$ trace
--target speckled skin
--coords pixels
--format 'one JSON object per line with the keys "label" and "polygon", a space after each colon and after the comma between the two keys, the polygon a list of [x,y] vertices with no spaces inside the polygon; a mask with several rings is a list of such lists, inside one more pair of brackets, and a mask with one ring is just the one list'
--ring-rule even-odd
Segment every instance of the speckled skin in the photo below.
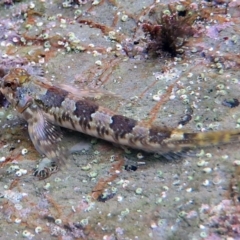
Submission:
{"label": "speckled skin", "polygon": [[86,98],[87,93],[86,90],[80,90],[73,89],[69,86],[59,85],[54,85],[42,77],[31,76],[24,68],[13,68],[2,78],[0,91],[16,109],[28,123],[28,131],[31,139],[38,152],[43,155],[52,160],[54,167],[65,161],[67,157],[66,151],[58,144],[62,138],[59,126],[65,127],[74,130],[112,142],[149,152],[155,152],[164,155],[178,155],[191,149],[226,143],[239,141],[240,131],[196,133],[187,133],[181,130],[162,128],[158,126],[149,126],[143,123],[127,117],[118,114],[106,108],[100,106]]}

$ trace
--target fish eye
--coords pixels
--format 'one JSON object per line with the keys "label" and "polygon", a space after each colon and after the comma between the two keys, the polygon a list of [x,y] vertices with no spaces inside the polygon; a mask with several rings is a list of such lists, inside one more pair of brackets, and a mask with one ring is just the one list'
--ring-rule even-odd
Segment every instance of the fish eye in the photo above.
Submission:
{"label": "fish eye", "polygon": [[14,82],[10,81],[12,82],[5,81],[3,84],[4,87],[7,88],[12,88],[10,89],[15,90],[17,86],[16,83],[17,82],[12,81]]}
{"label": "fish eye", "polygon": [[4,82],[4,87],[11,87],[12,84],[9,82]]}

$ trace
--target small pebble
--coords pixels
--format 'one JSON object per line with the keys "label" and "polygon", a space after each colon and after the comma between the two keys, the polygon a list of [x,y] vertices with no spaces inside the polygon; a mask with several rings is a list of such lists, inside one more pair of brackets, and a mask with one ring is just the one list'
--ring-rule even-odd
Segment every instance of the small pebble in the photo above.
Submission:
{"label": "small pebble", "polygon": [[0,160],[0,162],[4,162],[6,159],[6,157],[1,157]]}
{"label": "small pebble", "polygon": [[191,50],[192,53],[195,53],[199,50],[197,48],[193,47]]}
{"label": "small pebble", "polygon": [[240,160],[236,160],[232,163],[236,166],[240,166]]}
{"label": "small pebble", "polygon": [[88,219],[82,219],[80,222],[80,224],[84,227],[88,225]]}
{"label": "small pebble", "polygon": [[50,183],[46,183],[47,184],[43,187],[46,191],[47,190],[50,188],[51,184]]}
{"label": "small pebble", "polygon": [[91,178],[95,178],[98,174],[99,173],[93,171],[91,172],[87,175]]}
{"label": "small pebble", "polygon": [[27,170],[25,169],[20,169],[20,170],[23,175],[27,174]]}
{"label": "small pebble", "polygon": [[35,4],[32,2],[29,3],[29,8],[32,9],[36,8],[35,7]]}
{"label": "small pebble", "polygon": [[36,26],[40,27],[43,26],[43,22],[38,22],[37,21]]}
{"label": "small pebble", "polygon": [[152,221],[151,221],[150,225],[152,229],[158,228],[157,227],[157,226],[156,222]]}
{"label": "small pebble", "polygon": [[8,173],[11,173],[19,170],[20,169],[18,165],[11,165],[7,170]]}
{"label": "small pebble", "polygon": [[178,124],[184,125],[188,123],[192,118],[193,117],[189,114],[185,114],[187,115],[182,116],[180,122],[179,120]]}
{"label": "small pebble", "polygon": [[191,73],[188,73],[187,77],[190,78],[193,76],[193,73],[189,72]]}
{"label": "small pebble", "polygon": [[222,155],[221,158],[225,160],[229,158],[229,156],[227,155]]}
{"label": "small pebble", "polygon": [[230,80],[234,83],[238,83],[238,79],[236,78],[234,78]]}
{"label": "small pebble", "polygon": [[115,40],[116,38],[116,32],[112,31],[109,31],[108,35],[111,40]]}
{"label": "small pebble", "polygon": [[124,209],[126,210],[121,211],[121,216],[125,216],[129,214],[130,212],[128,208]]}
{"label": "small pebble", "polygon": [[74,213],[76,212],[76,210],[74,206],[71,207],[71,208]]}
{"label": "small pebble", "polygon": [[98,0],[94,0],[92,3],[92,5],[97,5],[101,2]]}
{"label": "small pebble", "polygon": [[210,182],[209,180],[205,180],[202,184],[204,186],[209,186]]}
{"label": "small pebble", "polygon": [[117,195],[117,200],[118,202],[122,202],[123,198],[120,194],[118,197]]}
{"label": "small pebble", "polygon": [[21,224],[21,219],[20,218],[16,218],[15,221],[15,223],[19,224],[20,222]]}
{"label": "small pebble", "polygon": [[160,196],[159,198],[157,198],[155,203],[157,204],[161,204],[163,200]]}
{"label": "small pebble", "polygon": [[227,99],[223,100],[222,105],[227,107],[232,108],[239,106],[239,100],[235,98],[231,99]]}
{"label": "small pebble", "polygon": [[7,120],[12,120],[14,116],[12,114],[8,114],[7,116]]}
{"label": "small pebble", "polygon": [[208,173],[212,172],[212,169],[208,167],[207,167],[202,170],[204,173]]}

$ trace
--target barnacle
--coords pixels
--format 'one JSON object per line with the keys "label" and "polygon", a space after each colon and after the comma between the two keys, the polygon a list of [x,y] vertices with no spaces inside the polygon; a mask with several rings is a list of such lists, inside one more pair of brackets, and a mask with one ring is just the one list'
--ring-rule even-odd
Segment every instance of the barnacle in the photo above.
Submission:
{"label": "barnacle", "polygon": [[186,43],[186,39],[194,34],[193,24],[197,16],[198,15],[184,8],[182,9],[178,9],[177,6],[175,11],[169,4],[169,10],[165,10],[161,12],[160,16],[156,19],[154,23],[143,23],[142,28],[146,35],[148,40],[148,44],[147,49],[150,52],[155,53],[152,55],[159,55],[163,53],[163,52],[168,53],[172,57],[176,56],[179,53],[183,53],[183,49],[181,47]]}

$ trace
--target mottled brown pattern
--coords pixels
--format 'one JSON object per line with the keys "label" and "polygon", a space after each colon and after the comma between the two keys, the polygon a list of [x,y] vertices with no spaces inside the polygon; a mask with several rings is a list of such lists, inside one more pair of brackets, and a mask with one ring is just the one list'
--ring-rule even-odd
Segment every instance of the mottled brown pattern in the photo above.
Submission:
{"label": "mottled brown pattern", "polygon": [[106,126],[97,126],[96,130],[97,130],[99,137],[102,137],[106,134],[108,134],[108,132],[105,127]]}
{"label": "mottled brown pattern", "polygon": [[[1,94],[0,99],[6,97],[10,102],[28,123],[28,131],[31,139],[35,147],[41,155],[44,155],[55,164],[47,169],[47,173],[45,168],[36,171],[37,176],[48,176],[49,172],[60,164],[65,162],[68,156],[68,151],[61,146],[62,135],[59,126],[61,126],[120,144],[150,152],[156,152],[164,156],[168,159],[173,159],[177,156],[181,156],[191,149],[198,147],[203,147],[240,141],[240,130],[224,132],[185,133],[181,130],[170,130],[164,127],[154,126],[149,128],[148,124],[141,123],[136,120],[116,114],[109,109],[104,108],[91,101],[80,98],[81,94],[66,91],[66,88],[54,87],[46,81],[31,81],[27,72],[23,69],[13,69],[10,74],[4,77],[5,82],[0,87]],[[15,77],[18,78],[21,85],[14,89]],[[22,109],[22,104],[27,108]],[[26,105],[29,101],[32,104]]]}
{"label": "mottled brown pattern", "polygon": [[70,122],[73,128],[75,129],[75,125],[72,118],[69,113],[65,112],[64,114],[63,112],[62,119],[63,121]]}
{"label": "mottled brown pattern", "polygon": [[133,128],[136,126],[137,122],[136,120],[122,116],[123,115],[115,115],[112,117],[112,121],[114,121],[110,124],[110,128],[114,131],[115,135],[115,138],[118,139],[118,137],[122,137],[121,138],[125,136],[125,134],[130,133],[131,133]]}
{"label": "mottled brown pattern", "polygon": [[135,135],[129,138],[129,143],[133,144],[133,145],[138,141],[142,143],[144,145],[146,145],[147,139],[146,135]]}
{"label": "mottled brown pattern", "polygon": [[70,121],[71,117],[70,118],[69,113],[65,112],[62,114],[62,120],[65,121]]}
{"label": "mottled brown pattern", "polygon": [[43,95],[39,98],[42,103],[44,107],[48,108],[53,107],[60,107],[62,102],[64,101],[66,96],[68,95],[68,92],[62,89],[54,87],[52,87],[48,89],[45,95]]}
{"label": "mottled brown pattern", "polygon": [[60,125],[61,124],[62,126],[62,117],[61,116],[57,116],[59,117],[57,118]]}
{"label": "mottled brown pattern", "polygon": [[171,137],[171,131],[169,130],[157,127],[152,127],[149,131],[149,141],[152,142],[161,144],[163,140],[164,140]]}
{"label": "mottled brown pattern", "polygon": [[104,138],[105,135],[109,135],[109,130],[104,126],[97,126],[96,129],[98,133],[98,136],[102,138]]}
{"label": "mottled brown pattern", "polygon": [[76,108],[73,114],[79,118],[79,123],[85,130],[87,127],[90,128],[89,122],[93,120],[92,119],[91,114],[96,112],[98,109],[99,108],[98,105],[92,102],[85,100],[78,100],[76,103]]}

